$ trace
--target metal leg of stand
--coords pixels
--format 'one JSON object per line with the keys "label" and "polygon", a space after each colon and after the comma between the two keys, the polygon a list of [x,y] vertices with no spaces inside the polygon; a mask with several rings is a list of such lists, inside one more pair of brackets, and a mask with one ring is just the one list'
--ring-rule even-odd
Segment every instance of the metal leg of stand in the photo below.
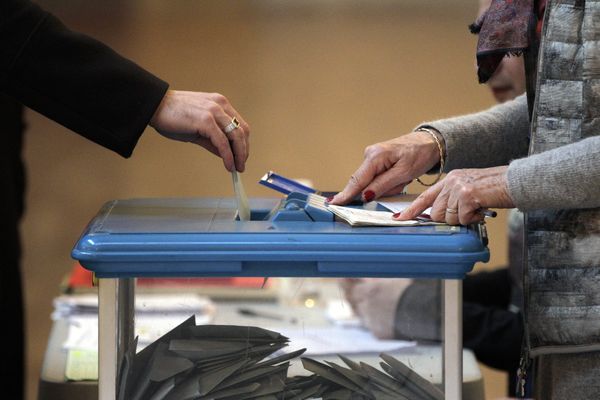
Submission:
{"label": "metal leg of stand", "polygon": [[118,364],[132,342],[134,325],[134,279],[99,279],[99,305],[98,328],[98,375],[99,400],[116,400],[117,394]]}
{"label": "metal leg of stand", "polygon": [[446,400],[462,400],[463,363],[462,350],[462,296],[463,284],[462,280],[450,280],[444,280],[444,331],[443,364],[444,390]]}
{"label": "metal leg of stand", "polygon": [[135,279],[131,278],[125,278],[121,279],[118,279],[117,302],[117,330],[118,334],[117,351],[118,361],[123,359],[124,354],[128,351],[133,342],[135,325],[134,317],[135,303]]}

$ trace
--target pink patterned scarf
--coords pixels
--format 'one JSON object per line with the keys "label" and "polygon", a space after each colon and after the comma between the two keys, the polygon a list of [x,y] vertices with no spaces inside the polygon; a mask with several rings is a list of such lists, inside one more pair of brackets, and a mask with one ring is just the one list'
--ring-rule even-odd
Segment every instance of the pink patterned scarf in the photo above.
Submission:
{"label": "pink patterned scarf", "polygon": [[478,18],[476,22],[470,25],[471,32],[479,34],[477,49],[478,79],[480,83],[485,83],[493,74],[504,56],[519,56],[528,49],[532,40],[540,39],[541,27],[546,0],[493,0],[488,10]]}

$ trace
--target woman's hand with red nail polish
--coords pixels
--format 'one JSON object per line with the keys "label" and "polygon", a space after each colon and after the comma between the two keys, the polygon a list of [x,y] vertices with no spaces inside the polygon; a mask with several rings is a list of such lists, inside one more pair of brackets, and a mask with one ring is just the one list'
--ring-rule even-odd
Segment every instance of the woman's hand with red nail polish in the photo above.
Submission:
{"label": "woman's hand with red nail polish", "polygon": [[369,190],[368,190],[364,192],[363,195],[364,202],[368,202],[372,201],[375,197],[375,193],[373,191]]}
{"label": "woman's hand with red nail polish", "polygon": [[[331,203],[340,205],[348,203],[361,192],[365,201],[372,201],[379,197],[397,194],[401,193],[406,185],[414,179],[431,169],[439,160],[439,151],[435,142],[431,135],[425,135],[421,132],[414,132],[395,139],[369,146],[365,149],[363,162],[351,177],[344,190],[335,196]],[[373,197],[367,200],[368,192],[373,193]]]}
{"label": "woman's hand with red nail polish", "polygon": [[431,206],[431,220],[438,222],[445,222],[451,225],[465,225],[482,221],[484,217],[481,212],[481,208],[513,208],[515,204],[509,194],[506,174],[508,166],[480,169],[464,169],[451,171],[446,178],[419,195],[413,203],[404,209],[398,220],[407,220],[414,219]]}

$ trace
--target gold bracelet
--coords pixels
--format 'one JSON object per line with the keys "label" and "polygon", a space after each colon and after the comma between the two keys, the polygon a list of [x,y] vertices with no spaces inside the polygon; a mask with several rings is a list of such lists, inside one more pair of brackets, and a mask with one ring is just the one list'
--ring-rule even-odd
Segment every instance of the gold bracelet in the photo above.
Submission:
{"label": "gold bracelet", "polygon": [[439,139],[437,135],[440,134],[439,133],[430,128],[424,127],[419,127],[414,131],[426,132],[432,136],[438,148],[440,156],[440,163],[439,161],[440,167],[437,176],[433,182],[429,184],[425,183],[418,178],[416,178],[417,182],[424,186],[432,186],[437,183],[440,179],[444,170],[444,164],[445,164],[443,148]]}

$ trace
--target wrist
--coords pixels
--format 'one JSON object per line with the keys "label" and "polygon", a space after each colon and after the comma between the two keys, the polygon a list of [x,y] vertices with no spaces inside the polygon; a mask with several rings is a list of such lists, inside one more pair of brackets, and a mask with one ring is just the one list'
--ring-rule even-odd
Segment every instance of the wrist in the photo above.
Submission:
{"label": "wrist", "polygon": [[148,125],[155,129],[160,120],[160,116],[166,104],[168,96],[171,94],[172,90],[167,90],[161,101],[157,107],[151,119],[150,120]]}
{"label": "wrist", "polygon": [[500,176],[499,178],[500,182],[499,184],[502,189],[504,196],[504,204],[506,208],[512,208],[516,207],[515,202],[511,194],[508,175],[508,165],[500,167]]}
{"label": "wrist", "polygon": [[438,157],[439,153],[437,150],[437,146],[435,141],[431,135],[424,131],[420,130],[415,130],[412,132],[415,136],[417,141],[425,150],[429,154],[433,157]]}
{"label": "wrist", "polygon": [[435,166],[439,166],[439,164],[442,159],[446,160],[445,142],[444,138],[438,130],[432,127],[428,126],[418,126],[413,132],[418,135],[425,145],[426,145],[429,158]]}
{"label": "wrist", "polygon": [[428,140],[428,158],[431,162],[432,166],[427,173],[435,173],[437,170],[437,175],[435,179],[432,183],[424,183],[419,178],[415,179],[424,186],[431,186],[439,181],[444,170],[446,156],[445,149],[445,142],[443,137],[437,129],[427,126],[421,126],[415,129],[415,133],[420,134]]}

